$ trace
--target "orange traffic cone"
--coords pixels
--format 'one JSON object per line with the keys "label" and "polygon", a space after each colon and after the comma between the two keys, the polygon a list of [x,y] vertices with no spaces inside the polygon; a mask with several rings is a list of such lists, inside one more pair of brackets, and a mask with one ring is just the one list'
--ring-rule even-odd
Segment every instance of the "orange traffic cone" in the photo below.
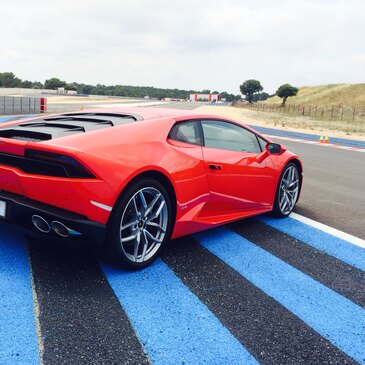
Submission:
{"label": "orange traffic cone", "polygon": [[329,143],[329,139],[328,136],[325,136],[324,141],[324,143],[328,144]]}
{"label": "orange traffic cone", "polygon": [[324,137],[322,136],[320,136],[319,142],[322,143],[324,143]]}

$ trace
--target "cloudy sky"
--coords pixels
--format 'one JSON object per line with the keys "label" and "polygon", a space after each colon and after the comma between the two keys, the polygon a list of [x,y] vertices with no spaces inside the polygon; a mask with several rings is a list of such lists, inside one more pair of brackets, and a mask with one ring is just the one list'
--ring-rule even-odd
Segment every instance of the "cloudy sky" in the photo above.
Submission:
{"label": "cloudy sky", "polygon": [[51,77],[58,77],[68,82],[133,85],[188,89],[209,89],[239,94],[239,85],[245,80],[253,78],[260,81],[266,92],[274,92],[283,82],[298,86],[330,83],[365,82],[365,0],[204,0],[48,0],[0,0],[0,72],[11,71],[23,79],[43,81]]}

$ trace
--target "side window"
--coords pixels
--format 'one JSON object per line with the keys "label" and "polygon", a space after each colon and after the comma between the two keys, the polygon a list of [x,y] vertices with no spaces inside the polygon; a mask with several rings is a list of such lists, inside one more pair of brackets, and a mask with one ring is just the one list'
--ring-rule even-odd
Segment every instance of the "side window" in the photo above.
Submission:
{"label": "side window", "polygon": [[184,122],[179,122],[173,126],[169,134],[168,138],[178,141],[186,143],[198,145],[202,145],[202,142],[200,134],[200,130],[199,125],[197,121],[188,121]]}
{"label": "side window", "polygon": [[203,120],[202,125],[204,136],[205,147],[209,147],[213,148],[254,153],[260,153],[261,150],[255,134],[242,127],[236,125],[232,123],[214,120]]}

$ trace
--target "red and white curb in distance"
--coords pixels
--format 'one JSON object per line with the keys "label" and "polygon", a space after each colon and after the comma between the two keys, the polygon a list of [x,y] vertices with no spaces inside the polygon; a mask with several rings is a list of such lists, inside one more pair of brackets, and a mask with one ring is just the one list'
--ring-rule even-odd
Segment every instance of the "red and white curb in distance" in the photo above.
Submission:
{"label": "red and white curb in distance", "polygon": [[279,136],[268,134],[262,134],[265,136],[271,139],[272,138],[286,140],[296,142],[309,144],[322,146],[325,147],[339,148],[340,149],[361,152],[365,153],[365,149],[361,148],[346,146],[337,144],[327,143],[322,143],[318,141],[308,140],[303,139],[280,136]]}

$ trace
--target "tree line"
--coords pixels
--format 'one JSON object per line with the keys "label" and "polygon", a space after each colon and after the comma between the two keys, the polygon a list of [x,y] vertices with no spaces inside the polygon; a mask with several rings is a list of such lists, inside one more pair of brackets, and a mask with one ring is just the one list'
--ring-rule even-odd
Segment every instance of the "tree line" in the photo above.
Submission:
{"label": "tree line", "polygon": [[[142,98],[146,96],[159,99],[167,98],[188,99],[190,94],[199,93],[206,94],[211,92],[211,90],[187,90],[162,88],[158,88],[150,86],[113,85],[108,86],[101,84],[94,85],[74,82],[68,83],[56,77],[48,78],[44,83],[37,81],[22,80],[11,72],[0,72],[0,87],[13,88],[48,89],[55,90],[59,88],[65,88],[65,90],[70,90],[77,91],[78,94],[91,95],[100,95],[117,96]],[[217,91],[213,91],[213,93],[219,94],[229,102],[237,100],[242,97],[239,95],[231,94],[225,91],[220,93]]]}
{"label": "tree line", "polygon": [[[0,87],[13,88],[52,89],[64,88],[67,90],[77,91],[78,94],[93,95],[103,95],[142,98],[146,96],[159,99],[167,98],[188,99],[190,95],[196,93],[208,94],[212,91],[207,89],[199,91],[193,90],[170,89],[147,86],[115,85],[108,86],[101,84],[93,85],[74,82],[68,83],[56,77],[48,78],[44,83],[36,81],[23,80],[19,78],[12,72],[0,72]],[[263,88],[259,80],[250,79],[245,81],[240,86],[240,92],[244,95],[246,100],[250,103],[265,100],[273,95],[263,92]],[[287,98],[297,94],[298,89],[288,84],[283,84],[278,89],[274,95],[277,95],[283,99],[282,106],[284,106]],[[237,95],[231,94],[225,91],[223,92],[213,91],[213,94],[220,94],[221,98],[231,102],[241,99],[241,95]]]}

